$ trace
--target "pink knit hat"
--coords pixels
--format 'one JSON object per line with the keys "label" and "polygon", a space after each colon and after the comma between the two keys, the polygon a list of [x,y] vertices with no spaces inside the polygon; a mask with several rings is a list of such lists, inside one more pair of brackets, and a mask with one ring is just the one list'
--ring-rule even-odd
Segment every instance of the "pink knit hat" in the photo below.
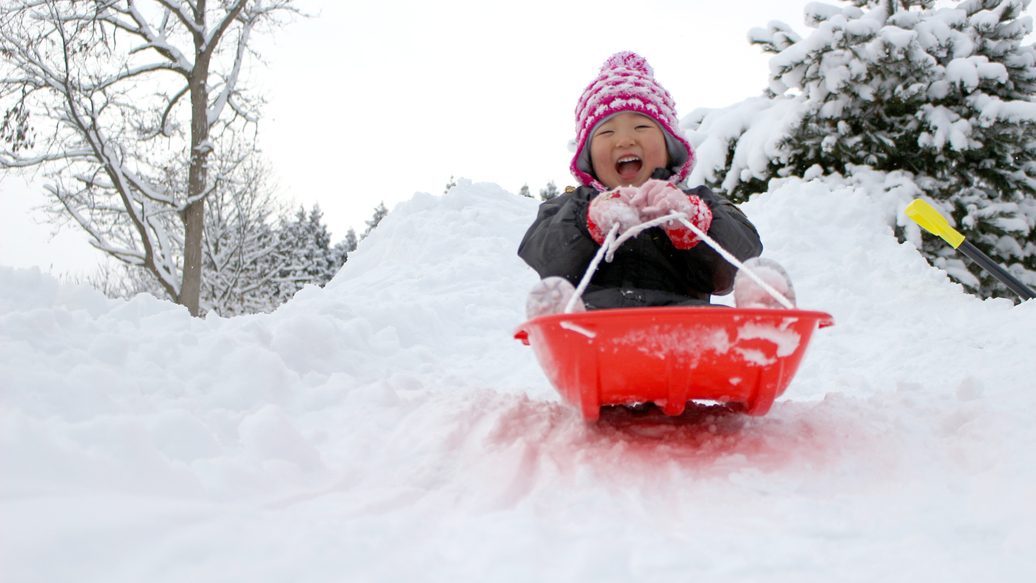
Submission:
{"label": "pink knit hat", "polygon": [[663,131],[670,160],[669,170],[673,173],[669,180],[675,184],[682,182],[690,173],[696,161],[693,148],[677,129],[679,123],[675,110],[675,104],[669,93],[654,79],[652,67],[641,56],[625,50],[610,57],[602,67],[598,76],[584,91],[575,110],[576,122],[576,151],[570,166],[571,171],[581,184],[593,186],[599,190],[608,190],[593,176],[589,143],[599,125],[617,114],[628,111],[644,114],[654,120]]}

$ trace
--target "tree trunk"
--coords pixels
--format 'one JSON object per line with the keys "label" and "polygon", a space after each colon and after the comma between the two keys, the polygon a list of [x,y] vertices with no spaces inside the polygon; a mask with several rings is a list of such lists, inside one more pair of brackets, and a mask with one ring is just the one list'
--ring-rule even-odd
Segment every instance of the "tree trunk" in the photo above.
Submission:
{"label": "tree trunk", "polygon": [[180,303],[187,307],[192,316],[198,316],[200,312],[200,297],[202,278],[202,240],[204,228],[204,201],[200,200],[187,206],[184,212],[185,236],[183,274],[180,297]]}
{"label": "tree trunk", "polygon": [[209,143],[208,102],[207,80],[209,65],[209,57],[198,50],[189,85],[191,97],[191,150],[187,196],[189,201],[183,212],[184,232],[184,262],[182,270],[182,279],[179,303],[187,307],[192,316],[198,316],[200,312],[200,297],[202,278],[202,246],[204,227],[204,197],[207,187],[207,158],[212,149]]}

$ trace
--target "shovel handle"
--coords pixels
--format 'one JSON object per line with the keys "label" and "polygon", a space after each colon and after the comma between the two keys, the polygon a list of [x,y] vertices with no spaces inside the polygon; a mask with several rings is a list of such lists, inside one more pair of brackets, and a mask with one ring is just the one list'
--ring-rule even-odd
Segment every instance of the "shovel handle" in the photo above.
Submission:
{"label": "shovel handle", "polygon": [[1024,300],[1036,298],[1036,293],[972,244],[966,240],[964,236],[950,226],[948,222],[939,212],[926,202],[920,199],[916,199],[907,206],[905,210],[906,215],[927,231],[942,238],[959,252],[965,255],[995,277],[1011,290]]}
{"label": "shovel handle", "polygon": [[1036,292],[1017,279],[1006,270],[972,244],[965,240],[957,247],[957,251],[960,252],[971,259],[993,275],[1015,293],[1024,300],[1036,298]]}

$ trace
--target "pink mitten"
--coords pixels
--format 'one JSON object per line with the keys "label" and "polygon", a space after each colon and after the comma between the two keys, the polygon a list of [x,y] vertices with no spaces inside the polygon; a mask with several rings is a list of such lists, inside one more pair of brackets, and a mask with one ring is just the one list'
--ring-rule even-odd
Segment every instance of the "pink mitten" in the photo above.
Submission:
{"label": "pink mitten", "polygon": [[[690,196],[666,181],[653,179],[644,183],[630,202],[638,211],[644,221],[656,219],[669,214],[673,211],[686,214],[688,221],[706,233],[711,225],[712,217],[711,209],[698,196]],[[678,221],[674,220],[663,224],[664,229],[675,246],[679,249],[689,249],[695,246],[700,240],[691,230]]]}
{"label": "pink mitten", "polygon": [[631,205],[637,209],[644,221],[652,220],[668,214],[672,211],[685,212],[689,209],[688,196],[668,182],[652,178],[643,184],[632,197]]}
{"label": "pink mitten", "polygon": [[619,187],[614,190],[602,193],[592,200],[588,208],[587,221],[590,234],[598,244],[602,244],[614,224],[619,224],[619,234],[642,222],[638,212],[630,204],[631,198],[638,191],[631,187]]}

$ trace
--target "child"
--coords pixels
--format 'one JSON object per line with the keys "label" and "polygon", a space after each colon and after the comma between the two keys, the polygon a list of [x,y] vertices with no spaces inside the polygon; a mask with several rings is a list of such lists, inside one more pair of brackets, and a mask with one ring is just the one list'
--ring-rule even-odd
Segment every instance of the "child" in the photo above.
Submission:
{"label": "child", "polygon": [[[561,312],[614,223],[620,224],[619,234],[633,226],[678,211],[741,261],[759,255],[763,248],[754,226],[736,206],[703,186],[683,191],[675,186],[687,177],[695,162],[694,150],[679,131],[673,99],[654,79],[652,69],[643,58],[629,51],[612,55],[583,94],[576,108],[576,147],[570,170],[583,185],[541,205],[536,219],[521,242],[518,253],[543,279],[529,296],[528,317]],[[724,295],[733,289],[736,269],[680,222],[671,221],[626,241],[615,254],[612,263],[601,262],[582,298],[586,309],[681,305],[708,305],[710,295]],[[577,312],[585,307],[577,303]]]}

